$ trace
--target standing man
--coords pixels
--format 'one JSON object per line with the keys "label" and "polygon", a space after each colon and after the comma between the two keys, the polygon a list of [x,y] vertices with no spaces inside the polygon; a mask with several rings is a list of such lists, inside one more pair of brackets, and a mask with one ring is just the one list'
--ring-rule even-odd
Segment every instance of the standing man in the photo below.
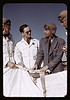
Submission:
{"label": "standing man", "polygon": [[25,67],[29,68],[29,69],[33,68],[33,67],[35,63],[38,49],[39,45],[39,41],[36,39],[31,38],[31,31],[30,27],[26,24],[23,25],[19,27],[21,28],[19,29],[21,33],[22,37],[22,40],[17,43],[15,49],[15,60],[17,64],[22,66]]}
{"label": "standing man", "polygon": [[65,10],[61,12],[58,17],[58,21],[60,21],[61,25],[65,27],[67,30],[67,10]]}
{"label": "standing man", "polygon": [[[23,67],[24,68],[26,68],[30,70],[32,69],[36,61],[37,57],[37,53],[39,49],[39,40],[35,39],[31,37],[31,31],[30,27],[26,24],[22,25],[21,25],[19,29],[19,31],[20,31],[22,36],[22,40],[17,43],[15,49],[15,57],[14,55],[16,63],[17,64]],[[33,75],[29,74],[30,75],[26,77],[30,77],[32,79],[35,84],[36,84],[37,80],[37,78],[31,77]],[[29,81],[25,83],[25,84],[29,84],[27,83],[30,82],[30,80],[28,80]],[[24,80],[25,76],[24,78],[25,74],[23,77]],[[29,85],[32,86],[32,84]],[[28,89],[28,87],[25,88]]]}
{"label": "standing man", "polygon": [[46,37],[41,39],[40,42],[40,46],[39,51],[37,55],[37,59],[35,65],[33,69],[35,69],[39,67],[41,65],[39,65],[41,60],[44,59],[44,67],[40,69],[41,72],[46,71],[48,68],[51,72],[52,73],[63,71],[62,59],[63,53],[62,49],[61,48],[65,43],[64,39],[60,38],[59,37],[55,35],[56,31],[56,25],[53,23],[49,23],[45,25],[44,26],[44,30],[45,28],[44,32]]}
{"label": "standing man", "polygon": [[10,82],[12,78],[12,74],[13,68],[15,68],[16,67],[14,59],[14,46],[15,46],[13,38],[11,34],[10,35],[11,25],[11,21],[9,19],[3,18],[3,23],[2,28],[3,26],[3,33],[2,31],[3,37],[3,94],[4,96],[8,96],[11,89],[12,83],[10,83]]}
{"label": "standing man", "polygon": [[3,18],[3,69],[4,67],[3,71],[7,70],[9,67],[12,68],[16,67],[15,66],[14,59],[14,48],[15,44],[12,36],[10,33],[11,27],[11,21],[8,19]]}
{"label": "standing man", "polygon": [[[67,10],[63,10],[59,15],[58,17],[58,21],[60,21],[61,25],[65,27],[66,31],[67,29]],[[65,46],[64,45],[62,49],[67,53],[67,47]]]}

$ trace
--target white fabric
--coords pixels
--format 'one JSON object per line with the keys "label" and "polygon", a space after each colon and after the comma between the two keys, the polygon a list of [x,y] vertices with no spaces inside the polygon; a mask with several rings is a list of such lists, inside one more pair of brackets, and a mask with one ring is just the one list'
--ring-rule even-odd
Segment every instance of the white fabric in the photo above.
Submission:
{"label": "white fabric", "polygon": [[[9,97],[43,97],[43,91],[41,82],[40,78],[37,79],[37,83],[36,85],[32,82],[31,78],[28,73],[29,72],[27,72],[22,69],[11,69],[6,73],[4,74],[3,83],[4,83],[3,86],[4,84],[3,88],[4,96]],[[63,72],[59,72],[54,74],[46,75],[45,78],[46,89],[47,93],[46,92],[46,97],[64,97],[67,93],[67,71],[61,71]]]}
{"label": "white fabric", "polygon": [[[64,71],[60,72],[52,74],[46,75],[45,78],[46,89],[47,93],[46,91],[46,97],[63,97],[67,95],[67,71]],[[37,81],[37,85],[41,90],[42,92],[43,90],[41,84],[40,78],[38,78]]]}
{"label": "white fabric", "polygon": [[[13,56],[14,50],[14,43],[12,39],[9,40],[7,37],[6,40],[3,36],[3,95],[7,97],[43,97],[43,94],[39,88],[35,85],[31,79],[31,78],[28,73],[28,72],[25,71],[20,69],[10,69],[9,67],[5,68],[5,64],[6,65],[8,61],[14,62],[14,54]],[[34,44],[35,48],[33,52],[33,47],[32,50],[34,55],[36,55],[35,49],[36,51],[37,47],[36,49],[37,45],[35,42],[35,46]],[[21,57],[19,54],[19,59]],[[34,39],[33,43],[35,41]],[[22,46],[23,45],[19,46],[22,47]],[[24,53],[27,54],[27,52]],[[30,59],[33,60],[33,59],[34,58]]]}
{"label": "white fabric", "polygon": [[[7,97],[43,97],[43,91],[40,78],[37,79],[37,86],[35,85],[31,79],[31,78],[28,73],[28,72],[25,71],[21,69],[11,69],[9,67],[4,69],[7,69],[3,75],[3,95]],[[62,97],[66,95],[67,91],[67,72],[65,71],[57,73],[48,75],[45,76],[46,83],[46,87],[47,93],[46,97]],[[30,46],[23,40],[22,40],[16,45],[16,49],[14,49],[18,52],[14,53],[17,54],[16,59],[16,61],[17,63],[21,61],[25,64],[26,67],[31,68],[32,68],[34,64],[36,59],[35,60],[32,58],[35,58],[37,53],[37,44],[38,46],[37,40],[33,39],[35,40],[32,39],[30,45]],[[10,57],[8,53],[10,52],[7,52],[8,48],[8,46],[9,46],[11,48],[8,50],[14,50],[12,48],[13,46],[13,44],[12,42],[8,45],[9,44],[5,41],[7,40],[3,39],[4,43],[3,44],[3,64],[4,62],[3,66],[5,66],[5,65],[9,60],[13,62],[14,62],[13,57],[13,55],[11,59],[11,55]],[[34,44],[34,45],[32,44],[33,42]],[[9,45],[12,45],[12,46],[10,46]],[[25,58],[27,59],[22,59]],[[29,62],[30,60],[30,64]],[[20,51],[22,52],[19,52]],[[21,56],[22,55],[24,56]]]}
{"label": "white fabric", "polygon": [[31,39],[30,44],[28,44],[22,37],[22,40],[16,44],[15,51],[15,57],[14,55],[16,63],[19,64],[17,63],[22,62],[26,67],[30,69],[33,68],[37,57],[37,53],[39,46],[39,41],[36,39]]}
{"label": "white fabric", "polygon": [[4,76],[3,81],[3,92],[4,96],[9,97],[43,97],[43,94],[41,90],[35,85],[31,79],[31,78],[28,73],[29,72],[19,69],[10,69],[8,72],[3,75]]}

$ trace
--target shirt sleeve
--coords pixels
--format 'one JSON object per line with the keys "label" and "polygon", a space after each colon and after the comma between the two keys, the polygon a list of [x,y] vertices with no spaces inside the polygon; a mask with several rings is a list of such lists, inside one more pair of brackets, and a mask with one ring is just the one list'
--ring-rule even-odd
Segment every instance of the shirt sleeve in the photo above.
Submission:
{"label": "shirt sleeve", "polygon": [[23,62],[22,55],[22,53],[20,51],[18,46],[16,44],[14,55],[15,61],[17,65],[19,62]]}

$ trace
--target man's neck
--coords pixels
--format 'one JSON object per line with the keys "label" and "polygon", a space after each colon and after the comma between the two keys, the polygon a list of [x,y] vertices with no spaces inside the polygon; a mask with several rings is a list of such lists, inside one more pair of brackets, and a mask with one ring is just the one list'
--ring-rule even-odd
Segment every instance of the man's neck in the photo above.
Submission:
{"label": "man's neck", "polygon": [[29,45],[30,43],[31,38],[25,38],[24,36],[24,39]]}
{"label": "man's neck", "polygon": [[5,38],[9,36],[10,34],[11,33],[7,34],[3,34],[3,35]]}

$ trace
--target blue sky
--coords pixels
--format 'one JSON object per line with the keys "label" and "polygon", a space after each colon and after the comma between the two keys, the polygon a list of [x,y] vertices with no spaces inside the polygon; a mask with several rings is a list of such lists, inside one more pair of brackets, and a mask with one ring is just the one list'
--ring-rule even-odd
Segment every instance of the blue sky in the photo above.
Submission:
{"label": "blue sky", "polygon": [[11,20],[12,24],[11,29],[11,33],[13,36],[16,43],[21,40],[22,37],[19,31],[19,27],[24,24],[28,24],[32,31],[32,34],[31,32],[32,37],[40,40],[43,37],[45,37],[44,32],[44,30],[43,26],[48,23],[55,23],[57,27],[56,35],[64,39],[65,39],[65,40],[67,44],[67,40],[66,33],[65,35],[66,30],[63,26],[62,27],[60,23],[57,19],[57,18],[60,12],[66,9],[67,9],[67,5],[63,3],[7,3],[3,5],[3,18],[7,18]]}

